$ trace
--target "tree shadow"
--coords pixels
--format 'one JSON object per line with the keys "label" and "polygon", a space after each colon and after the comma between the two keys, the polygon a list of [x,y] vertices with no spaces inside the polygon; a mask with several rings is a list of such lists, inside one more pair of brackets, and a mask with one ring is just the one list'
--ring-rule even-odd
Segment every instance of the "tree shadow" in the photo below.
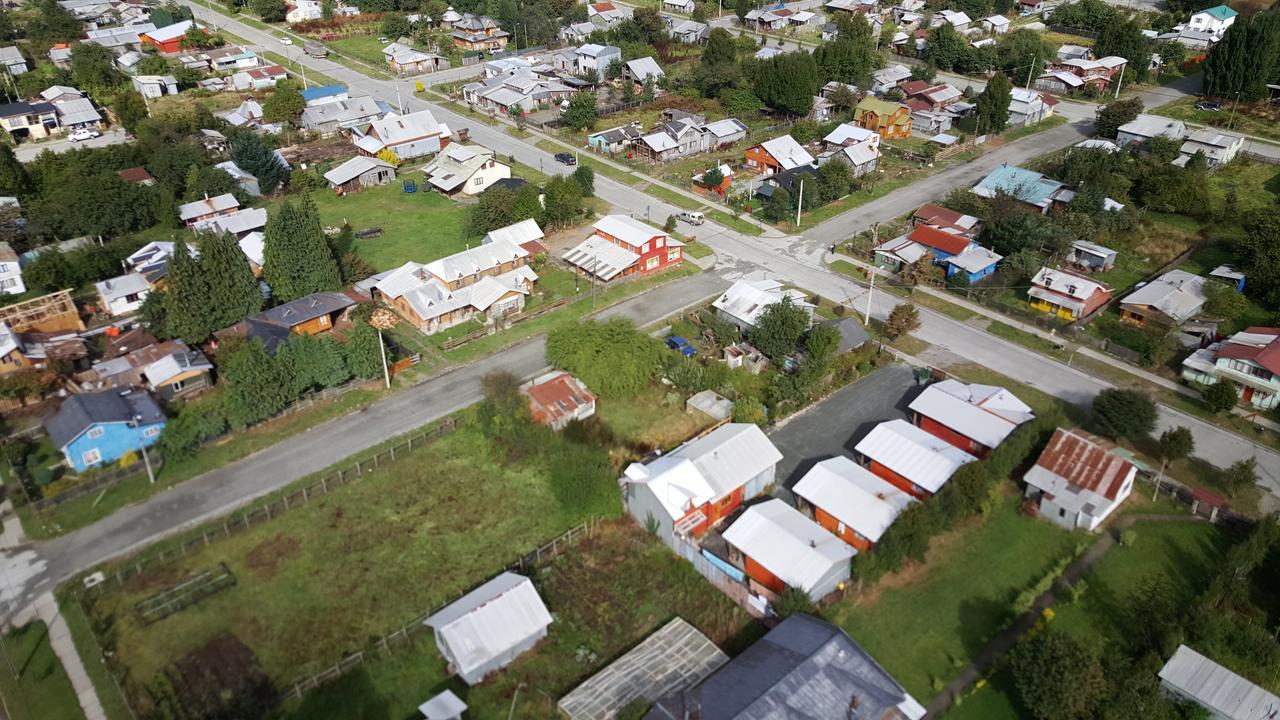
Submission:
{"label": "tree shadow", "polygon": [[342,718],[346,720],[392,720],[390,703],[375,686],[367,668],[362,667],[308,694],[289,718],[299,720],[310,720],[314,718]]}
{"label": "tree shadow", "polygon": [[981,652],[1004,626],[1014,619],[1011,602],[1003,602],[991,597],[979,597],[965,600],[959,605],[958,612],[960,639],[967,657],[976,660]]}

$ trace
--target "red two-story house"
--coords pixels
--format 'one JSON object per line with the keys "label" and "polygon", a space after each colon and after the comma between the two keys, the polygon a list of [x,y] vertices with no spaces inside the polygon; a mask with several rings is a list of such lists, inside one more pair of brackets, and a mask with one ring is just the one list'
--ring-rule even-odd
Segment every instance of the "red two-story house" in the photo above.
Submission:
{"label": "red two-story house", "polygon": [[564,255],[565,260],[584,273],[605,281],[629,275],[645,275],[679,265],[683,259],[683,243],[644,223],[624,215],[608,215],[595,222],[593,235]]}

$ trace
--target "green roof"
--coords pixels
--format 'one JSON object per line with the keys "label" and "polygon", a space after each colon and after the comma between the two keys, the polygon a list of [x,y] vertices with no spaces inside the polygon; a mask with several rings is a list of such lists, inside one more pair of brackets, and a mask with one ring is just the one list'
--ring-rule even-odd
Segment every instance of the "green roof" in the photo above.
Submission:
{"label": "green roof", "polygon": [[1221,5],[1203,10],[1202,12],[1206,13],[1219,20],[1227,20],[1236,17],[1238,13],[1226,5]]}
{"label": "green roof", "polygon": [[884,100],[870,96],[866,96],[856,105],[856,112],[859,114],[869,111],[882,116],[888,116],[892,114],[905,106],[899,103]]}

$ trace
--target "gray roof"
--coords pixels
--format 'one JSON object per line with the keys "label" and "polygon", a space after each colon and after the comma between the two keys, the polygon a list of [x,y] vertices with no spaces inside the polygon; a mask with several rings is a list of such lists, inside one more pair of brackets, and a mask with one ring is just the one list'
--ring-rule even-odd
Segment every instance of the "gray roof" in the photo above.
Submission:
{"label": "gray roof", "polygon": [[291,327],[318,317],[340,311],[355,304],[355,300],[342,292],[317,292],[278,306],[254,316],[256,320],[283,327]]}
{"label": "gray roof", "polygon": [[798,614],[790,616],[761,639],[692,690],[662,699],[648,714],[645,720],[681,720],[686,717],[697,717],[703,720],[800,720],[850,717],[850,705],[855,697],[859,702],[859,717],[880,718],[896,707],[909,718],[922,718],[924,709],[882,668],[839,627],[810,616]]}
{"label": "gray roof", "polygon": [[842,353],[855,349],[870,341],[870,336],[856,318],[848,317],[840,319],[830,320],[826,324],[835,328],[841,334],[837,352]]}
{"label": "gray roof", "polygon": [[378,168],[393,169],[392,165],[378,158],[373,158],[365,156],[356,156],[329,171],[324,174],[325,179],[336,185],[341,185],[370,171]]}
{"label": "gray roof", "polygon": [[1188,698],[1210,711],[1213,717],[1234,720],[1250,720],[1273,717],[1280,705],[1280,698],[1185,645],[1181,645],[1160,671],[1159,676],[1165,685],[1175,690],[1178,695]]}
{"label": "gray roof", "polygon": [[102,423],[118,423],[131,421],[137,416],[141,416],[141,424],[145,425],[163,421],[165,415],[148,393],[140,391],[122,393],[116,389],[103,392],[73,395],[63,402],[57,413],[45,421],[45,426],[56,447],[64,448],[89,427]]}

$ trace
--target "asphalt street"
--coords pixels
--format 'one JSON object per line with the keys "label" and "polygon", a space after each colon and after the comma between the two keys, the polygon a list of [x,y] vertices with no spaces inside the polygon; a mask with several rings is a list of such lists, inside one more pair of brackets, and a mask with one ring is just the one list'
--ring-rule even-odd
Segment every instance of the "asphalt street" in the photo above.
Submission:
{"label": "asphalt street", "polygon": [[102,132],[102,136],[82,141],[73,142],[67,139],[55,139],[39,142],[28,142],[17,145],[15,149],[15,156],[21,162],[25,163],[35,159],[41,153],[48,151],[56,154],[83,147],[104,147],[126,142],[126,132],[122,129],[117,128]]}

